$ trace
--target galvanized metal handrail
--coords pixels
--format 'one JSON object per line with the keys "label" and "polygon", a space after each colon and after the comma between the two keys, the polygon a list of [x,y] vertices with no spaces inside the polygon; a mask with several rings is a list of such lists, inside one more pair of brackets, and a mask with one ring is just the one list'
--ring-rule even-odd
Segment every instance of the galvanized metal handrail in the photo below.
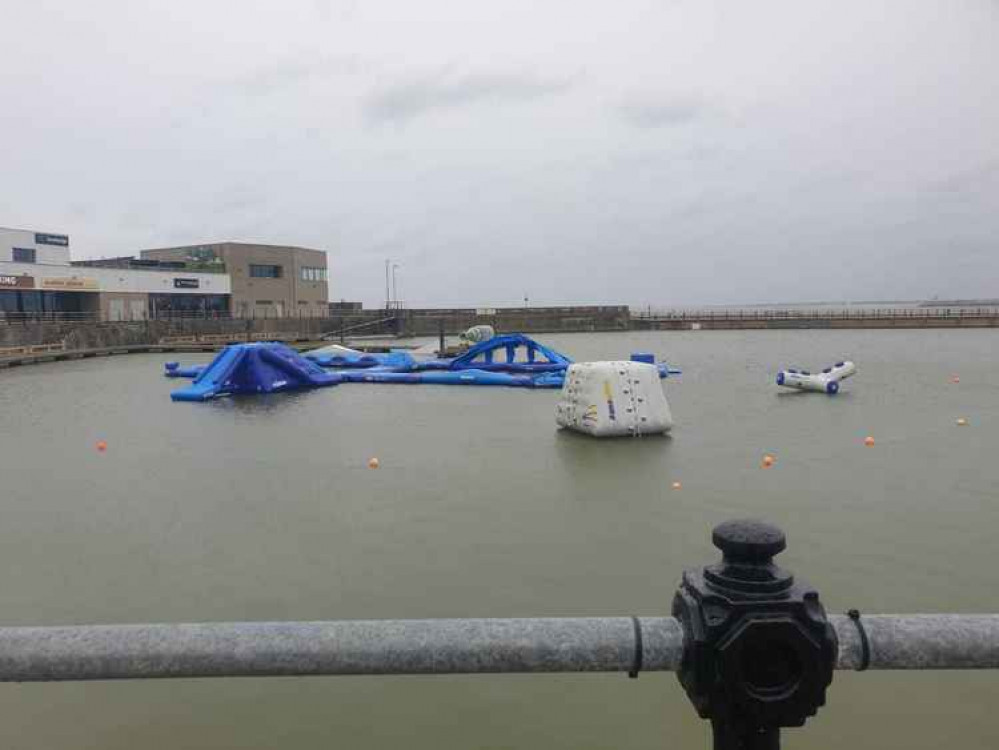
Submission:
{"label": "galvanized metal handrail", "polygon": [[[603,617],[591,618],[402,620],[108,625],[0,628],[0,682],[253,676],[434,674],[673,671],[679,667],[684,646],[681,624],[672,617]],[[829,616],[839,640],[837,669],[859,669],[864,659],[861,627],[869,640],[869,669],[966,669],[999,668],[999,614],[976,615],[866,615],[858,622],[842,615]]]}

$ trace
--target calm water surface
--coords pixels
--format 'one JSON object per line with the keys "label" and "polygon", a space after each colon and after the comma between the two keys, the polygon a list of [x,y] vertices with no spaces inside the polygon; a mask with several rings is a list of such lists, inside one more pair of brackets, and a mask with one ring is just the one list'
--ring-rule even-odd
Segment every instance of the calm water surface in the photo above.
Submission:
{"label": "calm water surface", "polygon": [[[178,383],[159,376],[166,356],[140,355],[0,371],[0,624],[166,621],[665,614],[682,568],[714,560],[709,528],[729,516],[762,515],[786,528],[790,547],[780,560],[819,588],[828,609],[878,612],[999,611],[995,554],[999,529],[999,351],[996,331],[777,331],[570,335],[540,337],[579,360],[619,358],[635,350],[652,350],[685,370],[666,387],[677,424],[672,439],[595,441],[554,430],[555,392],[482,388],[346,385],[317,392],[174,405],[167,394]],[[0,686],[0,747],[25,749],[326,748],[707,748],[708,734],[671,674],[628,680],[623,675],[260,679]],[[994,748],[999,740],[999,682],[994,673],[836,674],[826,709],[805,729],[787,732],[785,746],[793,748]],[[782,364],[819,368],[848,356],[861,368],[838,397],[778,392],[771,377]],[[765,451],[778,457],[769,471],[758,465]],[[380,457],[380,470],[365,467],[370,456]]]}

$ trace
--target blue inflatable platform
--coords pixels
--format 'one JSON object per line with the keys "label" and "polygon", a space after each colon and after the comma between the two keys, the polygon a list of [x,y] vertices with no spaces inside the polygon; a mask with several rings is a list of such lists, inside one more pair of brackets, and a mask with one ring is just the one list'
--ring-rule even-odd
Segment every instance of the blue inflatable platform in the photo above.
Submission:
{"label": "blue inflatable platform", "polygon": [[[203,401],[224,395],[271,393],[288,390],[329,386],[342,382],[342,375],[330,373],[286,345],[272,342],[234,344],[227,346],[207,365],[201,368],[191,386],[170,393],[173,401]],[[167,374],[171,375],[181,369],[174,363],[167,363]]]}
{"label": "blue inflatable platform", "polygon": [[410,353],[403,351],[392,351],[388,353],[373,353],[357,352],[346,348],[332,353],[308,353],[303,356],[325,368],[346,369],[364,369],[376,367],[389,367],[397,371],[404,370],[413,366],[416,362]]}
{"label": "blue inflatable platform", "polygon": [[165,365],[165,376],[172,378],[197,378],[203,372],[207,365],[194,365],[186,367],[182,367],[178,362],[167,362]]}

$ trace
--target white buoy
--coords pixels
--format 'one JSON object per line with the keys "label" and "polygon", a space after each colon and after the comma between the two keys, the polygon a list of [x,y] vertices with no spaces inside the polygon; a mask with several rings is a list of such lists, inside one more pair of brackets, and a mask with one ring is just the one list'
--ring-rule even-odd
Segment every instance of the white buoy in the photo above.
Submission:
{"label": "white buoy", "polygon": [[841,381],[855,374],[857,370],[856,365],[850,361],[842,361],[829,368],[824,369],[821,373],[813,374],[805,370],[788,369],[779,371],[775,382],[780,386],[802,390],[818,391],[833,394],[838,392]]}
{"label": "white buoy", "polygon": [[556,423],[561,427],[599,437],[666,433],[672,428],[672,418],[660,379],[659,369],[653,364],[631,361],[573,363],[567,370],[559,402],[556,407]]}

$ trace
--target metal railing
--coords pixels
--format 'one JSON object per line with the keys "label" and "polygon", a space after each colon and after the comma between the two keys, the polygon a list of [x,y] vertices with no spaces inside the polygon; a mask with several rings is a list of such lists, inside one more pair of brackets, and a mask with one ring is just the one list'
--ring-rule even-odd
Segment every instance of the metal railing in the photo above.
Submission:
{"label": "metal railing", "polygon": [[323,337],[324,340],[334,340],[339,339],[342,343],[348,335],[373,328],[382,327],[396,323],[397,319],[397,315],[387,315],[386,317],[347,324],[346,322],[350,316],[344,316],[338,319],[340,322],[340,326],[337,330],[326,333]]}
{"label": "metal railing", "polygon": [[[559,673],[677,671],[684,653],[684,635],[680,622],[672,617],[595,617],[585,618],[403,620],[111,625],[0,628],[0,681],[11,682],[257,676],[496,674],[500,673]],[[865,615],[862,620],[869,643],[869,670],[999,669],[999,615],[916,615]],[[830,615],[839,645],[835,668],[854,671],[861,665],[863,650],[858,628],[847,615]]]}
{"label": "metal railing", "polygon": [[965,318],[970,319],[991,318],[999,316],[999,307],[943,308],[921,307],[917,308],[859,308],[763,310],[750,309],[700,310],[668,309],[645,308],[632,310],[631,317],[638,320],[725,321],[812,320],[816,319],[847,320],[864,320]]}
{"label": "metal railing", "polygon": [[[265,320],[340,320],[361,318],[366,319],[372,314],[347,311],[331,313],[311,310],[305,311],[298,310],[291,314],[277,315],[264,312],[256,315],[252,310],[245,314],[222,311],[159,311],[155,313],[135,314],[124,313],[112,315],[99,312],[0,312],[0,325],[19,325],[81,323],[128,323],[215,320],[235,320],[242,321]],[[394,314],[388,320],[395,319]]]}
{"label": "metal railing", "polygon": [[407,675],[624,672],[635,678],[643,671],[674,671],[701,717],[712,721],[715,750],[776,750],[782,727],[801,727],[823,704],[835,670],[999,669],[999,614],[862,615],[853,609],[846,615],[827,616],[816,591],[771,560],[787,546],[781,529],[756,520],[729,521],[714,528],[712,541],[723,552],[720,563],[685,572],[672,604],[673,617],[614,617],[506,619],[387,620],[106,625],[0,628],[0,682],[12,682],[256,676]]}

